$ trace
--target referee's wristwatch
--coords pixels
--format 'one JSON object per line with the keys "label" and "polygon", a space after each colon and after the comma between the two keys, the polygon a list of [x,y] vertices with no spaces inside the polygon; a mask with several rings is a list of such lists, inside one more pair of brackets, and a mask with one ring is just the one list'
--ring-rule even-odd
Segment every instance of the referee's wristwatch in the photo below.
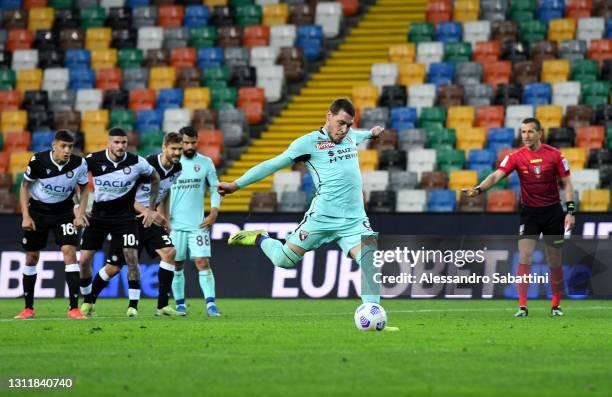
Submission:
{"label": "referee's wristwatch", "polygon": [[566,204],[566,209],[567,213],[571,215],[575,215],[576,210],[576,206],[574,201],[568,201]]}

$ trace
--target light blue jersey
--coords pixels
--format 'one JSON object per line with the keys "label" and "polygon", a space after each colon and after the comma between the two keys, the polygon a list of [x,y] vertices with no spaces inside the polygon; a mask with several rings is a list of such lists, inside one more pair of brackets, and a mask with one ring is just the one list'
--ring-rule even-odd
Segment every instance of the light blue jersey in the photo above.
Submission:
{"label": "light blue jersey", "polygon": [[205,218],[204,198],[206,193],[207,185],[210,187],[211,197],[211,206],[218,209],[220,202],[220,197],[217,191],[218,179],[214,164],[210,158],[197,153],[190,159],[183,155],[180,161],[182,168],[182,172],[180,176],[172,186],[171,190],[170,211],[170,219],[172,230],[189,231],[195,231],[200,230],[199,226]]}

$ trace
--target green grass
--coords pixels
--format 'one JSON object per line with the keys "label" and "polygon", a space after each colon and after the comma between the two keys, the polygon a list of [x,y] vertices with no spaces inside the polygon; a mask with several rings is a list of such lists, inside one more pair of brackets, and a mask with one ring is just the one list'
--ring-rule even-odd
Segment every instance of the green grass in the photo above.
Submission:
{"label": "green grass", "polygon": [[7,377],[73,377],[75,384],[71,392],[46,390],[44,395],[67,395],[100,396],[104,395],[155,396],[325,396],[398,395],[431,396],[491,396],[505,394],[516,396],[609,396],[612,389],[612,350],[610,320],[612,301],[564,301],[565,318],[548,317],[548,301],[531,301],[529,318],[512,318],[516,303],[509,301],[396,300],[382,302],[389,313],[389,325],[400,326],[401,332],[364,333],[355,330],[352,313],[359,303],[355,300],[220,300],[223,318],[208,319],[200,311],[201,303],[191,299],[191,314],[186,318],[153,318],[154,301],[141,301],[139,319],[125,319],[126,300],[100,300],[97,306],[98,318],[80,321],[64,320],[66,300],[37,300],[36,305],[38,319],[31,321],[9,320],[22,308],[21,300],[0,300],[0,396],[41,394],[41,391],[7,391]]}

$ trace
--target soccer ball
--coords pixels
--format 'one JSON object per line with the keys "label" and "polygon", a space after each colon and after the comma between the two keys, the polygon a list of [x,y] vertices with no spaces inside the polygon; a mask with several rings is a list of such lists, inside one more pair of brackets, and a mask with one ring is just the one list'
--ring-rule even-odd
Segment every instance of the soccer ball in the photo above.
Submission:
{"label": "soccer ball", "polygon": [[385,328],[387,320],[387,316],[383,307],[375,303],[364,303],[355,310],[354,318],[357,329],[363,331],[381,331]]}

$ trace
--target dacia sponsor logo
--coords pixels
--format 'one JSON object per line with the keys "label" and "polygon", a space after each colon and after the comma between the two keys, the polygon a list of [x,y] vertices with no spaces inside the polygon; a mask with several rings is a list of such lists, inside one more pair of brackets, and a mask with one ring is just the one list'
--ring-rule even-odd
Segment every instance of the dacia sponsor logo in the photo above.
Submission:
{"label": "dacia sponsor logo", "polygon": [[74,189],[73,187],[67,186],[57,186],[50,184],[42,184],[43,189],[47,190],[48,191],[52,191],[58,193],[71,193]]}
{"label": "dacia sponsor logo", "polygon": [[132,182],[130,181],[124,181],[126,182],[120,181],[112,181],[95,179],[94,182],[96,186],[105,187],[110,187],[123,188],[131,186]]}

